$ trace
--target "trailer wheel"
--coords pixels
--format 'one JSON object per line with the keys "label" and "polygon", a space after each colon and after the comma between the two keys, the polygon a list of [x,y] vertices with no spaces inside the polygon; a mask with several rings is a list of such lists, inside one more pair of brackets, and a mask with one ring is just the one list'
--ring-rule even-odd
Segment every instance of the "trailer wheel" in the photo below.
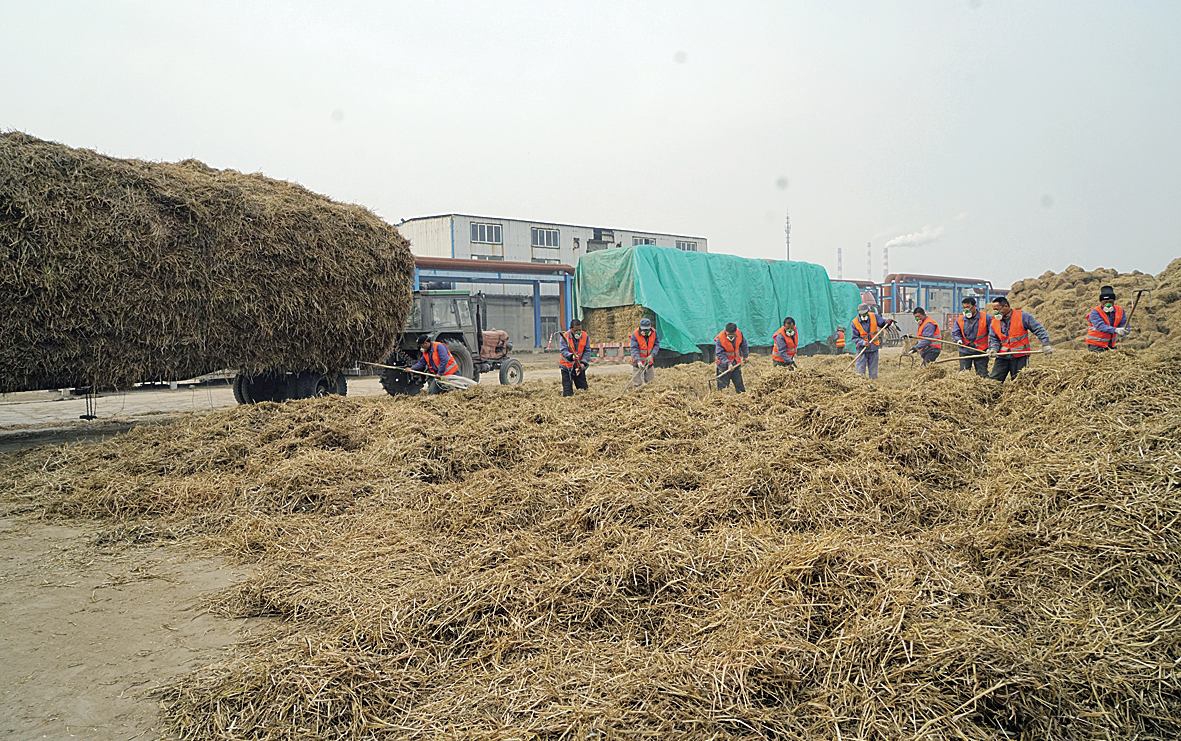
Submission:
{"label": "trailer wheel", "polygon": [[524,372],[522,364],[516,358],[510,358],[502,362],[499,372],[499,380],[502,385],[519,385],[523,382],[524,376]]}
{"label": "trailer wheel", "polygon": [[346,376],[343,372],[336,375],[335,388],[334,393],[341,396],[347,396],[347,380]]}
{"label": "trailer wheel", "polygon": [[270,371],[254,376],[240,372],[234,377],[234,397],[240,404],[249,404],[270,401],[280,402],[286,400],[289,395],[288,382],[284,373]]}
{"label": "trailer wheel", "polygon": [[[423,377],[414,375],[401,370],[386,368],[382,368],[379,378],[382,386],[391,396],[408,395],[417,395],[423,387]],[[383,365],[404,367],[409,365],[413,362],[408,355],[399,350],[395,350],[383,361]]]}
{"label": "trailer wheel", "polygon": [[337,379],[336,374],[328,375],[314,371],[305,371],[297,374],[290,379],[289,384],[291,398],[299,399],[321,397],[337,393]]}

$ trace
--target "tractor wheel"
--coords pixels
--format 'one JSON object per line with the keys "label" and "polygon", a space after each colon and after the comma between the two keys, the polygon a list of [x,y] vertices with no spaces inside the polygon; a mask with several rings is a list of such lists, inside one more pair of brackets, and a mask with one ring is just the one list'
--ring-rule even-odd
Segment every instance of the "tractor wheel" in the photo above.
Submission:
{"label": "tractor wheel", "polygon": [[[424,384],[423,377],[402,371],[388,368],[381,368],[380,381],[383,388],[392,396],[419,394]],[[404,367],[409,365],[413,362],[408,355],[399,350],[395,350],[383,361],[383,365]]]}
{"label": "tractor wheel", "polygon": [[459,340],[447,340],[445,343],[459,367],[459,374],[467,378],[477,381],[479,380],[479,375],[475,368],[472,355],[468,348]]}
{"label": "tractor wheel", "polygon": [[247,378],[243,373],[239,372],[234,378],[232,384],[233,392],[235,400],[238,404],[246,404],[253,403],[253,400],[249,398],[246,392],[247,382]]}
{"label": "tractor wheel", "polygon": [[523,382],[524,376],[524,372],[522,364],[515,357],[502,361],[499,372],[499,380],[502,385],[519,385]]}
{"label": "tractor wheel", "polygon": [[347,396],[347,380],[346,376],[343,372],[338,374],[337,375],[335,381],[335,388],[333,392],[337,395],[343,396]]}

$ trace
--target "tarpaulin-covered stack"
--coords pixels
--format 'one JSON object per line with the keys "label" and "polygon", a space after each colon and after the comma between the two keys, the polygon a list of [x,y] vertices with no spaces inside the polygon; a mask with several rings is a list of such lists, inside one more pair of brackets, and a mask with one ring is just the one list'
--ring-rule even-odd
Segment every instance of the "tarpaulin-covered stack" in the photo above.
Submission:
{"label": "tarpaulin-covered stack", "polygon": [[[823,266],[808,263],[751,259],[729,255],[683,252],[649,245],[595,252],[580,259],[574,280],[579,308],[586,318],[588,331],[595,339],[622,339],[596,335],[591,328],[617,333],[624,328],[619,307],[625,308],[624,318],[638,320],[641,311],[655,318],[662,348],[683,354],[696,353],[700,346],[708,345],[727,322],[735,321],[752,345],[767,346],[786,315],[795,318],[802,346],[825,340],[853,314],[856,306],[844,293],[836,293]],[[614,310],[610,315],[598,315],[602,310]]]}
{"label": "tarpaulin-covered stack", "polygon": [[0,391],[69,386],[125,386],[141,380],[182,379],[221,368],[329,370],[380,357],[397,339],[410,306],[412,261],[406,241],[393,228],[364,208],[337,203],[291,183],[209,167],[192,160],[171,164],[117,159],[12,132],[0,135],[0,296]]}

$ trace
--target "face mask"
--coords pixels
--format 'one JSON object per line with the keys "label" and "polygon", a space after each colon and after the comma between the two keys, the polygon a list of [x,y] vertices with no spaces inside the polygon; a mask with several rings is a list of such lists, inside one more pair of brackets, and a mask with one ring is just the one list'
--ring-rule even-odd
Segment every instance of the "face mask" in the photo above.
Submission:
{"label": "face mask", "polygon": [[1114,308],[1114,304],[1109,302],[1104,304],[1104,311],[1107,312],[1112,312]]}
{"label": "face mask", "polygon": [[795,334],[795,330],[793,329],[789,329],[785,331],[788,336],[794,336]]}
{"label": "face mask", "polygon": [[574,330],[572,334],[575,339],[579,339],[583,333],[579,330]]}
{"label": "face mask", "polygon": [[1002,312],[998,310],[994,310],[993,315],[994,317],[999,319],[1002,318]]}
{"label": "face mask", "polygon": [[646,337],[647,336],[651,334],[651,330],[649,329],[641,329],[640,331],[642,335]]}
{"label": "face mask", "polygon": [[974,315],[974,311],[971,309],[964,309],[962,313],[965,317],[970,318]]}
{"label": "face mask", "polygon": [[730,334],[726,335],[727,339],[732,342],[736,339],[736,335],[735,335]]}
{"label": "face mask", "polygon": [[868,313],[862,313],[864,314],[859,314],[859,318],[863,320],[863,321],[868,319],[869,315]]}

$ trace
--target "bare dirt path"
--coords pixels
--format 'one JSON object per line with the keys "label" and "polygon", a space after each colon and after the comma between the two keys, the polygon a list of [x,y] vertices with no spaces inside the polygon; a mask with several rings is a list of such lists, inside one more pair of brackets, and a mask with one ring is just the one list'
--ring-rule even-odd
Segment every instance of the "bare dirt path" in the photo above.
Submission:
{"label": "bare dirt path", "polygon": [[0,515],[0,737],[19,739],[62,738],[153,739],[162,736],[155,702],[145,695],[178,675],[221,657],[228,647],[253,627],[252,621],[228,620],[210,614],[204,607],[204,599],[245,577],[245,572],[206,558],[195,558],[178,547],[96,546],[96,529],[71,525],[50,524],[26,516]]}

